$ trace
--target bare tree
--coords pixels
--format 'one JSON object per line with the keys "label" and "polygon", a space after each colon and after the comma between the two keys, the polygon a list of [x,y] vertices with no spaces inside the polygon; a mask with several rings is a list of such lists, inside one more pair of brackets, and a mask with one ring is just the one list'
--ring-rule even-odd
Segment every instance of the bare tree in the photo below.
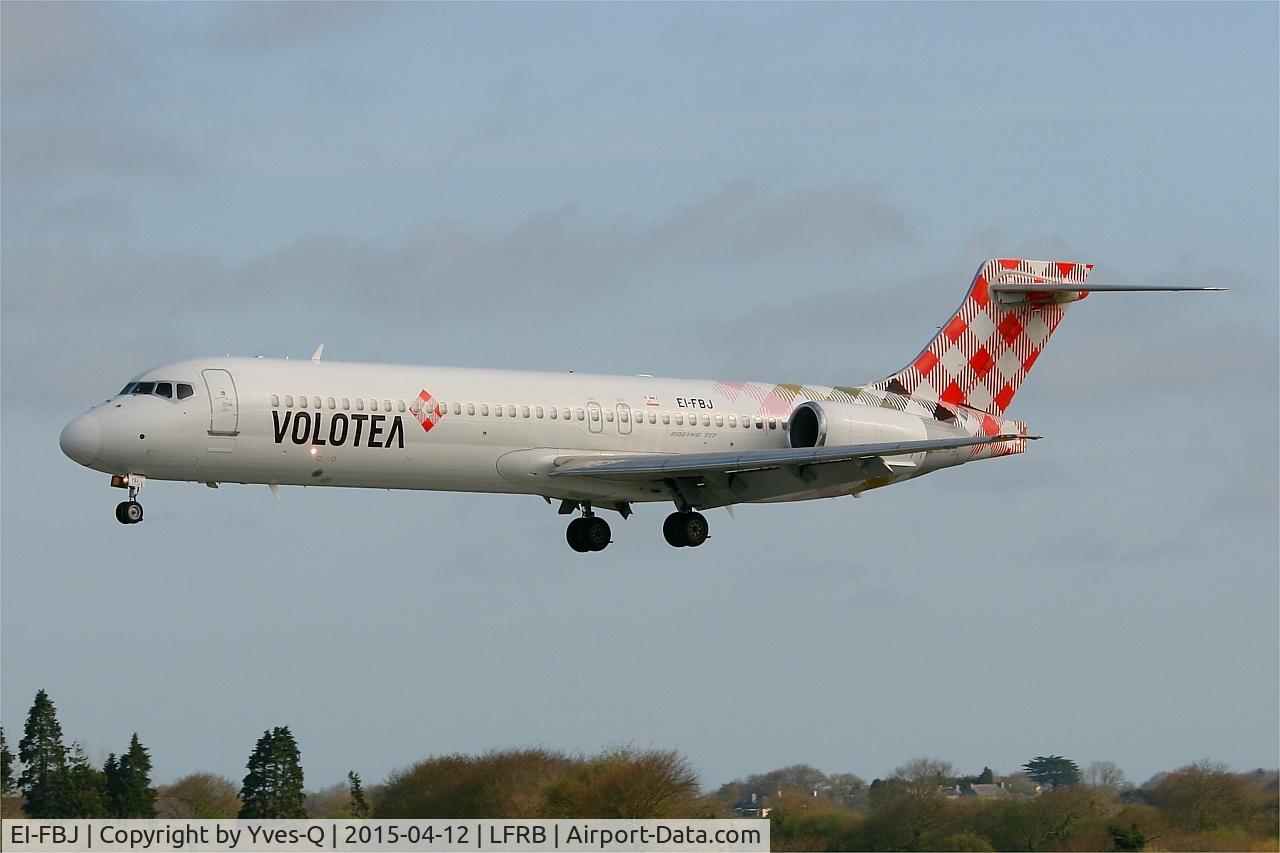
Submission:
{"label": "bare tree", "polygon": [[1108,761],[1093,761],[1084,770],[1083,777],[1085,784],[1092,787],[1107,788],[1117,791],[1123,790],[1131,785],[1123,772],[1115,763]]}

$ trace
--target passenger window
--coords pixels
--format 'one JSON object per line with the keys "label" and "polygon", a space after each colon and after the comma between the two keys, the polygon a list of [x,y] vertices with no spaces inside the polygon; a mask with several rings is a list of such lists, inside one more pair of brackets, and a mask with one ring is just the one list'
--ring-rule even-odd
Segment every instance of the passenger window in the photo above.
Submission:
{"label": "passenger window", "polygon": [[718,427],[724,427],[724,419],[722,415],[717,414],[715,417],[715,425]]}
{"label": "passenger window", "polygon": [[343,411],[350,411],[350,398],[345,397],[341,399],[341,406]]}
{"label": "passenger window", "polygon": [[489,406],[486,404],[481,404],[480,409],[481,416],[489,416]]}
{"label": "passenger window", "polygon": [[538,405],[535,409],[535,414],[538,419],[542,419],[544,416],[544,408]]}
{"label": "passenger window", "polygon": [[335,397],[327,397],[327,407],[331,410],[335,410],[337,405]]}
{"label": "passenger window", "polygon": [[312,397],[313,407],[318,410],[322,407],[321,398],[317,396]]}
{"label": "passenger window", "polygon": [[377,399],[371,399],[369,402],[369,410],[375,412],[379,411],[379,405]]}
{"label": "passenger window", "polygon": [[177,398],[181,400],[190,397],[195,393],[192,385],[185,383],[179,383],[177,386]]}
{"label": "passenger window", "polygon": [[474,416],[476,412],[474,403],[468,403],[466,409],[468,416]]}
{"label": "passenger window", "polygon": [[745,430],[750,428],[750,420],[749,416],[743,416],[742,421],[742,426]]}
{"label": "passenger window", "polygon": [[357,411],[364,411],[365,406],[363,398],[355,398],[355,407]]}
{"label": "passenger window", "polygon": [[285,408],[292,408],[294,404],[294,400],[292,395],[285,395]]}
{"label": "passenger window", "polygon": [[500,417],[504,416],[504,406],[500,404],[494,407],[495,416]]}
{"label": "passenger window", "polygon": [[597,409],[592,409],[591,412],[591,420],[594,422],[598,422],[600,419],[600,411]]}
{"label": "passenger window", "polygon": [[622,409],[619,413],[619,420],[622,422],[628,422],[629,418],[628,409]]}
{"label": "passenger window", "polygon": [[131,393],[137,395],[149,395],[153,393],[155,385],[155,382],[138,382]]}
{"label": "passenger window", "polygon": [[278,395],[272,394],[270,399],[270,403],[272,407],[278,407],[280,404],[280,399]]}
{"label": "passenger window", "polygon": [[665,426],[670,424],[670,417],[671,417],[669,412],[662,412],[662,422]]}
{"label": "passenger window", "polygon": [[170,382],[159,382],[156,386],[155,394],[162,397],[171,399],[173,394],[172,383]]}
{"label": "passenger window", "polygon": [[612,410],[605,410],[604,414],[607,422],[613,422],[614,418]]}
{"label": "passenger window", "polygon": [[650,424],[657,424],[657,413],[650,411],[648,414],[648,420]]}
{"label": "passenger window", "polygon": [[677,412],[675,415],[675,425],[683,425],[684,421],[683,417],[683,413]]}
{"label": "passenger window", "polygon": [[[563,419],[567,421],[571,419],[571,411],[568,407],[561,410]],[[578,417],[581,419],[581,416]]]}
{"label": "passenger window", "polygon": [[402,400],[396,400],[396,410],[399,412],[406,412],[406,403]]}
{"label": "passenger window", "polygon": [[728,426],[735,428],[737,427],[737,419],[735,415],[728,415]]}
{"label": "passenger window", "polygon": [[777,423],[775,418],[771,417],[768,420],[768,426],[771,431],[777,428]]}
{"label": "passenger window", "polygon": [[709,415],[703,414],[701,419],[703,427],[709,427],[711,424],[711,420]]}
{"label": "passenger window", "polygon": [[508,416],[514,418],[516,415],[516,407],[513,405],[507,405],[507,412]]}
{"label": "passenger window", "polygon": [[764,425],[763,417],[756,417],[755,422],[755,427],[758,429],[763,429]]}
{"label": "passenger window", "polygon": [[461,404],[457,402],[452,403],[453,414],[457,415],[461,415],[462,409]]}
{"label": "passenger window", "polygon": [[557,419],[558,415],[558,410],[554,407],[549,408],[549,415],[550,419]]}
{"label": "passenger window", "polygon": [[301,394],[298,398],[299,407],[303,408],[307,408],[309,404],[309,400],[307,396]]}
{"label": "passenger window", "polygon": [[780,424],[782,429],[785,431],[789,431],[789,423],[787,420],[783,420]]}
{"label": "passenger window", "polygon": [[575,410],[576,418],[579,422],[580,421],[584,420],[584,411],[582,408],[578,408]]}
{"label": "passenger window", "polygon": [[390,412],[392,411],[392,404],[390,400],[383,400],[383,411]]}
{"label": "passenger window", "polygon": [[521,406],[521,414],[523,418],[530,418],[530,408],[527,406]]}

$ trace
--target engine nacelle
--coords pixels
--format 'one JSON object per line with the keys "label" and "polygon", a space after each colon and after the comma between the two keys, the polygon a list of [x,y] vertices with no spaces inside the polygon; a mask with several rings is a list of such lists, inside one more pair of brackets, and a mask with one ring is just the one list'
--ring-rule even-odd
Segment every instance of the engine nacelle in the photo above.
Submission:
{"label": "engine nacelle", "polygon": [[791,447],[798,448],[859,444],[919,441],[928,439],[926,424],[922,418],[896,410],[882,407],[827,401],[808,401],[797,406],[790,415],[789,438]]}

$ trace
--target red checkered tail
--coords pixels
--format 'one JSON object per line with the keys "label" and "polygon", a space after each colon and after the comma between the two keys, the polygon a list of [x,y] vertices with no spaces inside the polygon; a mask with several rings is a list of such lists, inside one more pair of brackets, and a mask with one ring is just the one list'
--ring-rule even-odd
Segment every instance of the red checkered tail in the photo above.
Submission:
{"label": "red checkered tail", "polygon": [[1004,413],[1071,303],[1086,297],[1092,292],[1139,291],[1220,291],[1228,288],[1209,286],[1121,285],[1084,285],[1093,265],[1085,263],[1002,258],[986,261],[979,269],[962,304],[929,345],[904,369],[872,385],[895,394],[956,404],[999,415]]}
{"label": "red checkered tail", "polygon": [[1069,304],[1088,295],[1083,286],[1093,264],[1003,258],[989,260],[980,267],[961,306],[926,347],[906,368],[874,384],[879,388],[905,396],[935,400],[1002,415],[1064,315]]}

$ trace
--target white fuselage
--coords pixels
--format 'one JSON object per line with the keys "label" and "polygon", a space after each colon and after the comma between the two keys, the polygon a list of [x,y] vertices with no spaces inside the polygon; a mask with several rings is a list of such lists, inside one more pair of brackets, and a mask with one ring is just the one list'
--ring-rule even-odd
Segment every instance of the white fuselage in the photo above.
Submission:
{"label": "white fuselage", "polygon": [[[653,484],[608,482],[586,478],[547,478],[557,461],[567,457],[745,451],[788,447],[788,414],[804,400],[844,399],[856,389],[617,376],[253,358],[218,358],[174,363],[144,373],[133,382],[186,384],[193,390],[183,399],[147,393],[123,393],[91,409],[63,430],[62,447],[73,460],[100,471],[164,480],[517,493],[604,503],[671,500],[671,491]],[[926,407],[902,411],[883,405],[866,407],[882,431],[870,439],[916,439],[932,434]],[[974,458],[970,452],[925,453],[892,479],[897,480]],[[800,488],[786,500],[851,493],[857,489],[805,490]],[[953,420],[951,430],[977,434],[977,425]]]}

